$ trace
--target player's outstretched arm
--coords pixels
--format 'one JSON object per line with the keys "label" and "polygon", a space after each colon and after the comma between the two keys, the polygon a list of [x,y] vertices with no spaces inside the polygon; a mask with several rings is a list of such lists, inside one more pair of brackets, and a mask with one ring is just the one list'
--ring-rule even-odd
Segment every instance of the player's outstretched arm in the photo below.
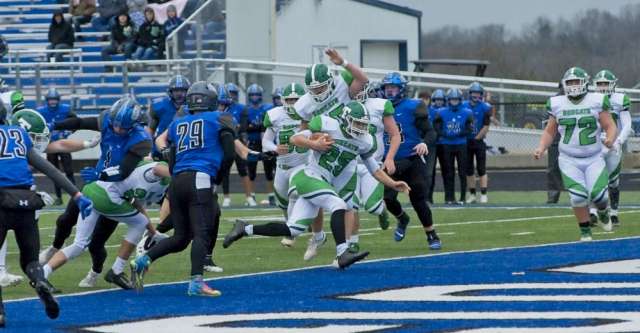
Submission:
{"label": "player's outstretched arm", "polygon": [[328,48],[325,50],[325,54],[330,57],[330,61],[336,65],[341,66],[350,73],[353,79],[349,86],[349,92],[351,97],[355,97],[358,93],[362,91],[365,85],[368,81],[368,77],[366,75],[359,66],[354,64],[350,63],[341,56],[338,51],[332,48]]}
{"label": "player's outstretched arm", "polygon": [[61,188],[66,192],[73,197],[75,197],[81,194],[78,188],[72,183],[57,169],[50,163],[45,159],[41,157],[39,153],[33,149],[30,149],[27,156],[27,159],[30,165],[47,176],[52,179],[55,184]]}
{"label": "player's outstretched arm", "polygon": [[70,153],[79,151],[97,146],[100,142],[100,135],[98,134],[90,140],[63,139],[52,142],[47,146],[46,153]]}
{"label": "player's outstretched arm", "polygon": [[54,124],[54,130],[77,130],[84,129],[89,130],[100,131],[100,116],[96,117],[83,117],[85,118],[75,117],[67,118]]}
{"label": "player's outstretched arm", "polygon": [[557,135],[558,125],[556,120],[554,116],[549,116],[549,119],[541,137],[538,148],[534,151],[534,159],[540,159],[544,153],[546,151],[553,141],[553,138]]}
{"label": "player's outstretched arm", "polygon": [[372,153],[368,153],[360,156],[364,164],[367,168],[370,173],[379,181],[387,187],[394,189],[395,191],[408,193],[412,189],[403,181],[395,181],[385,172],[383,170],[375,159]]}

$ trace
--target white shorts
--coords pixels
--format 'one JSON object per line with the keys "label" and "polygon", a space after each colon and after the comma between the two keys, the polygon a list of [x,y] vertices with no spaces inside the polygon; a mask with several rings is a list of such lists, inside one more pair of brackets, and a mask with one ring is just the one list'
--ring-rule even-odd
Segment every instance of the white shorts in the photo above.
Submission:
{"label": "white shorts", "polygon": [[368,212],[375,215],[381,215],[384,210],[384,186],[376,179],[373,177],[364,164],[358,164],[357,168],[358,180],[358,188],[357,192],[360,203],[360,207],[363,208]]}
{"label": "white shorts", "polygon": [[563,181],[565,188],[569,191],[573,207],[586,207],[589,202],[598,203],[608,200],[607,190],[609,177],[602,154],[584,158],[580,158],[572,157],[560,154],[558,161]]}

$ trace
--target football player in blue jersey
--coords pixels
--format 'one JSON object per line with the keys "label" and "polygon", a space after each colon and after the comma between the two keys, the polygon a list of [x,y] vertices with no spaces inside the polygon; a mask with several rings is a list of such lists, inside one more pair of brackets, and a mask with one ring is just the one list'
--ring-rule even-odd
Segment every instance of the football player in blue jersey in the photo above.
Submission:
{"label": "football player in blue jersey", "polygon": [[[443,177],[445,192],[445,204],[461,204],[465,202],[466,190],[466,176],[465,172],[467,149],[466,145],[468,136],[473,130],[473,116],[471,111],[462,105],[462,92],[457,88],[452,88],[447,91],[446,97],[447,99],[447,107],[439,111],[434,122],[434,127],[438,135],[438,143],[442,145],[442,158],[440,159],[441,171]],[[456,163],[460,182],[460,201],[455,201],[455,183]]]}
{"label": "football player in blue jersey", "polygon": [[[476,202],[476,184],[475,171],[477,170],[480,186],[480,194],[479,203],[488,203],[487,191],[488,183],[488,177],[486,173],[486,144],[484,140],[489,130],[493,108],[490,104],[484,101],[484,87],[478,82],[474,82],[469,86],[468,93],[469,99],[463,105],[472,111],[474,124],[472,133],[470,131],[467,141],[467,163],[466,168],[467,182],[469,186],[469,196],[466,203],[472,203]],[[476,166],[474,171],[474,161]]]}
{"label": "football player in blue jersey", "polygon": [[[262,136],[265,130],[263,122],[266,112],[272,108],[272,104],[263,103],[263,89],[260,85],[253,83],[247,89],[247,109],[248,113],[247,132],[247,146],[254,151],[262,151]],[[275,171],[275,160],[263,160],[263,166],[264,172],[267,183],[268,201],[260,203],[263,204],[268,204],[272,206],[276,206],[275,196],[273,192],[273,182]],[[257,162],[247,162],[249,178],[253,188],[257,172]],[[255,201],[255,193],[253,195]]]}
{"label": "football player in blue jersey", "polygon": [[168,254],[183,251],[191,242],[191,279],[188,289],[188,295],[201,296],[220,296],[220,292],[209,287],[202,278],[207,250],[215,245],[218,230],[220,213],[215,192],[215,184],[219,183],[220,171],[230,166],[235,153],[235,133],[232,115],[222,112],[217,112],[218,97],[215,88],[202,81],[193,84],[186,96],[190,114],[172,122],[167,132],[162,135],[167,137],[170,148],[163,148],[163,154],[168,156],[172,179],[168,192],[175,231],[173,236],[159,242],[144,255],[131,262],[132,275],[137,286],[142,288],[142,279],[151,262]]}
{"label": "football player in blue jersey", "polygon": [[[56,88],[50,88],[45,97],[46,104],[38,108],[36,111],[42,115],[46,121],[49,128],[53,128],[54,123],[70,117],[76,117],[75,113],[72,112],[70,105],[61,103],[61,96]],[[75,184],[72,165],[72,158],[70,153],[47,153],[47,160],[55,166],[57,167],[60,165],[64,173],[71,182]],[[62,139],[64,139],[72,133],[68,131],[51,131],[51,141],[53,142]],[[61,189],[57,186],[54,186],[56,197],[55,205],[62,205]]]}
{"label": "football player in blue jersey", "polygon": [[[167,96],[157,98],[153,100],[149,112],[149,120],[148,128],[153,138],[157,137],[166,130],[177,114],[182,114],[181,108],[185,107],[186,94],[191,84],[189,80],[184,75],[175,75],[169,82],[167,92]],[[156,160],[161,160],[161,155],[154,145],[152,152],[152,157]]]}
{"label": "football player in blue jersey", "polygon": [[[396,172],[390,176],[395,180],[402,180],[407,182],[411,188],[409,195],[410,201],[418,216],[425,232],[430,249],[438,251],[441,247],[441,242],[433,226],[432,212],[426,201],[426,169],[424,156],[429,154],[428,148],[435,140],[435,133],[429,121],[427,107],[421,100],[411,99],[405,96],[407,81],[402,75],[396,72],[386,74],[381,83],[385,93],[385,98],[392,102],[395,110],[394,117],[399,129],[401,138],[400,146],[395,156]],[[398,192],[385,187],[385,203],[388,211],[396,217],[398,221],[394,234],[395,241],[402,241],[406,233],[406,228],[410,220],[408,215],[403,209],[397,198]],[[389,148],[389,140],[385,138],[385,155]]]}
{"label": "football player in blue jersey", "polygon": [[279,88],[281,87],[275,89],[272,95],[272,108],[280,106],[283,106],[282,96],[283,94],[283,88]]}
{"label": "football player in blue jersey", "polygon": [[[58,304],[52,294],[54,290],[53,286],[45,279],[43,270],[38,261],[38,253],[40,245],[40,238],[34,211],[42,208],[44,204],[43,200],[36,192],[31,190],[33,183],[33,177],[30,165],[53,179],[56,184],[61,187],[72,197],[71,204],[77,207],[83,216],[90,214],[92,207],[92,202],[87,198],[62,174],[52,165],[40,156],[47,146],[49,139],[49,132],[45,119],[35,111],[26,109],[14,113],[11,119],[11,125],[7,124],[5,108],[0,108],[0,191],[1,195],[0,206],[0,244],[4,243],[8,230],[14,231],[16,241],[20,250],[20,266],[29,279],[32,286],[44,304],[47,317],[54,319],[58,317],[60,309]],[[0,327],[5,327],[5,318],[4,307],[0,302]]]}
{"label": "football player in blue jersey", "polygon": [[[125,97],[115,102],[110,109],[102,113],[98,117],[69,118],[54,125],[54,130],[70,130],[87,129],[101,132],[101,140],[100,145],[101,155],[96,167],[91,167],[81,170],[81,176],[86,184],[96,180],[109,181],[119,181],[125,179],[136,167],[144,157],[149,155],[152,146],[150,137],[141,124],[144,114],[136,101],[129,97]],[[69,237],[73,227],[77,222],[78,210],[75,205],[69,204],[57,220],[54,240],[51,246],[41,252],[39,258],[41,263],[46,263],[64,245],[64,241]],[[124,289],[131,289],[131,285],[123,270],[122,263],[120,260],[115,267],[110,270],[105,277],[106,281],[117,285]],[[90,245],[89,247],[93,262],[103,262],[107,252],[96,249]],[[115,229],[116,221],[106,218],[98,223],[97,230],[101,228],[111,228]],[[100,273],[100,267],[94,267],[96,273]]]}
{"label": "football player in blue jersey", "polygon": [[[237,102],[237,88],[233,83],[229,83],[224,86],[218,87],[218,110],[230,113],[233,117],[236,128],[238,138],[242,143],[246,144],[247,140],[246,130],[248,119],[247,109],[244,105]],[[245,206],[257,206],[252,194],[253,191],[251,182],[248,176],[247,166],[247,162],[237,155],[234,160],[237,172],[241,179],[242,184],[245,191]],[[222,175],[223,183],[222,181],[224,199],[221,207],[229,207],[231,203],[229,184],[229,173],[230,169],[227,169],[226,174]],[[228,88],[236,89],[235,99]]]}
{"label": "football player in blue jersey", "polygon": [[[427,147],[431,153],[426,156],[427,172],[428,177],[427,200],[430,204],[433,204],[433,194],[435,185],[436,169],[436,159],[438,151],[438,146],[435,141],[433,142]],[[446,103],[446,98],[444,90],[440,89],[435,89],[430,97],[430,101],[428,110],[429,114],[429,121],[433,127],[433,122],[441,109],[445,107]]]}
{"label": "football player in blue jersey", "polygon": [[226,83],[225,86],[229,94],[229,95],[234,103],[239,103],[239,89],[236,84],[232,83]]}

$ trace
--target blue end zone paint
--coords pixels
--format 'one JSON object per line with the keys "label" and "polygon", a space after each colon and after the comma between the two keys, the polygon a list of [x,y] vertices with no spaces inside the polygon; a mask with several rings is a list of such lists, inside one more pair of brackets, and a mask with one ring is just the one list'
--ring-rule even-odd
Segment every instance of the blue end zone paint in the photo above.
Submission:
{"label": "blue end zone paint", "polygon": [[[109,291],[59,298],[62,309],[60,318],[54,321],[48,320],[38,300],[24,300],[9,302],[5,305],[8,325],[4,332],[75,332],[77,328],[117,322],[188,315],[250,313],[303,312],[421,312],[492,311],[601,311],[605,312],[638,311],[640,302],[558,302],[554,301],[500,302],[477,301],[465,302],[398,302],[339,299],[335,296],[415,286],[509,283],[557,283],[640,282],[640,274],[583,274],[548,272],[547,268],[616,260],[637,259],[640,252],[640,238],[618,240],[456,253],[363,263],[345,271],[339,271],[326,267],[216,279],[211,283],[223,292],[223,297],[209,299],[186,296],[186,282],[148,287],[142,294],[122,291]],[[590,325],[593,319],[497,320],[397,320],[383,318],[372,320],[275,320],[246,322],[242,324],[257,327],[273,326],[274,322],[283,327],[309,327],[328,324],[385,324],[402,325],[402,329],[390,331],[415,331],[426,332],[453,331],[464,328],[499,327],[536,327]],[[604,290],[599,294],[640,295],[638,289]],[[476,295],[506,294],[511,295],[527,295],[531,290],[515,290],[510,292],[482,291]],[[599,292],[592,290],[578,290],[572,294],[589,295]],[[567,292],[547,290],[535,293],[562,295]],[[512,272],[525,272],[525,275],[513,275]]]}

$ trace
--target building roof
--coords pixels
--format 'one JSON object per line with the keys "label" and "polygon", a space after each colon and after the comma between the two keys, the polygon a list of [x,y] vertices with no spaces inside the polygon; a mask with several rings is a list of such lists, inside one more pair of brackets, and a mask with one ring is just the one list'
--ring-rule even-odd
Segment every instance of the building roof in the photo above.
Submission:
{"label": "building roof", "polygon": [[351,0],[353,1],[380,8],[395,12],[413,16],[417,18],[421,18],[423,12],[411,8],[402,6],[379,0]]}

